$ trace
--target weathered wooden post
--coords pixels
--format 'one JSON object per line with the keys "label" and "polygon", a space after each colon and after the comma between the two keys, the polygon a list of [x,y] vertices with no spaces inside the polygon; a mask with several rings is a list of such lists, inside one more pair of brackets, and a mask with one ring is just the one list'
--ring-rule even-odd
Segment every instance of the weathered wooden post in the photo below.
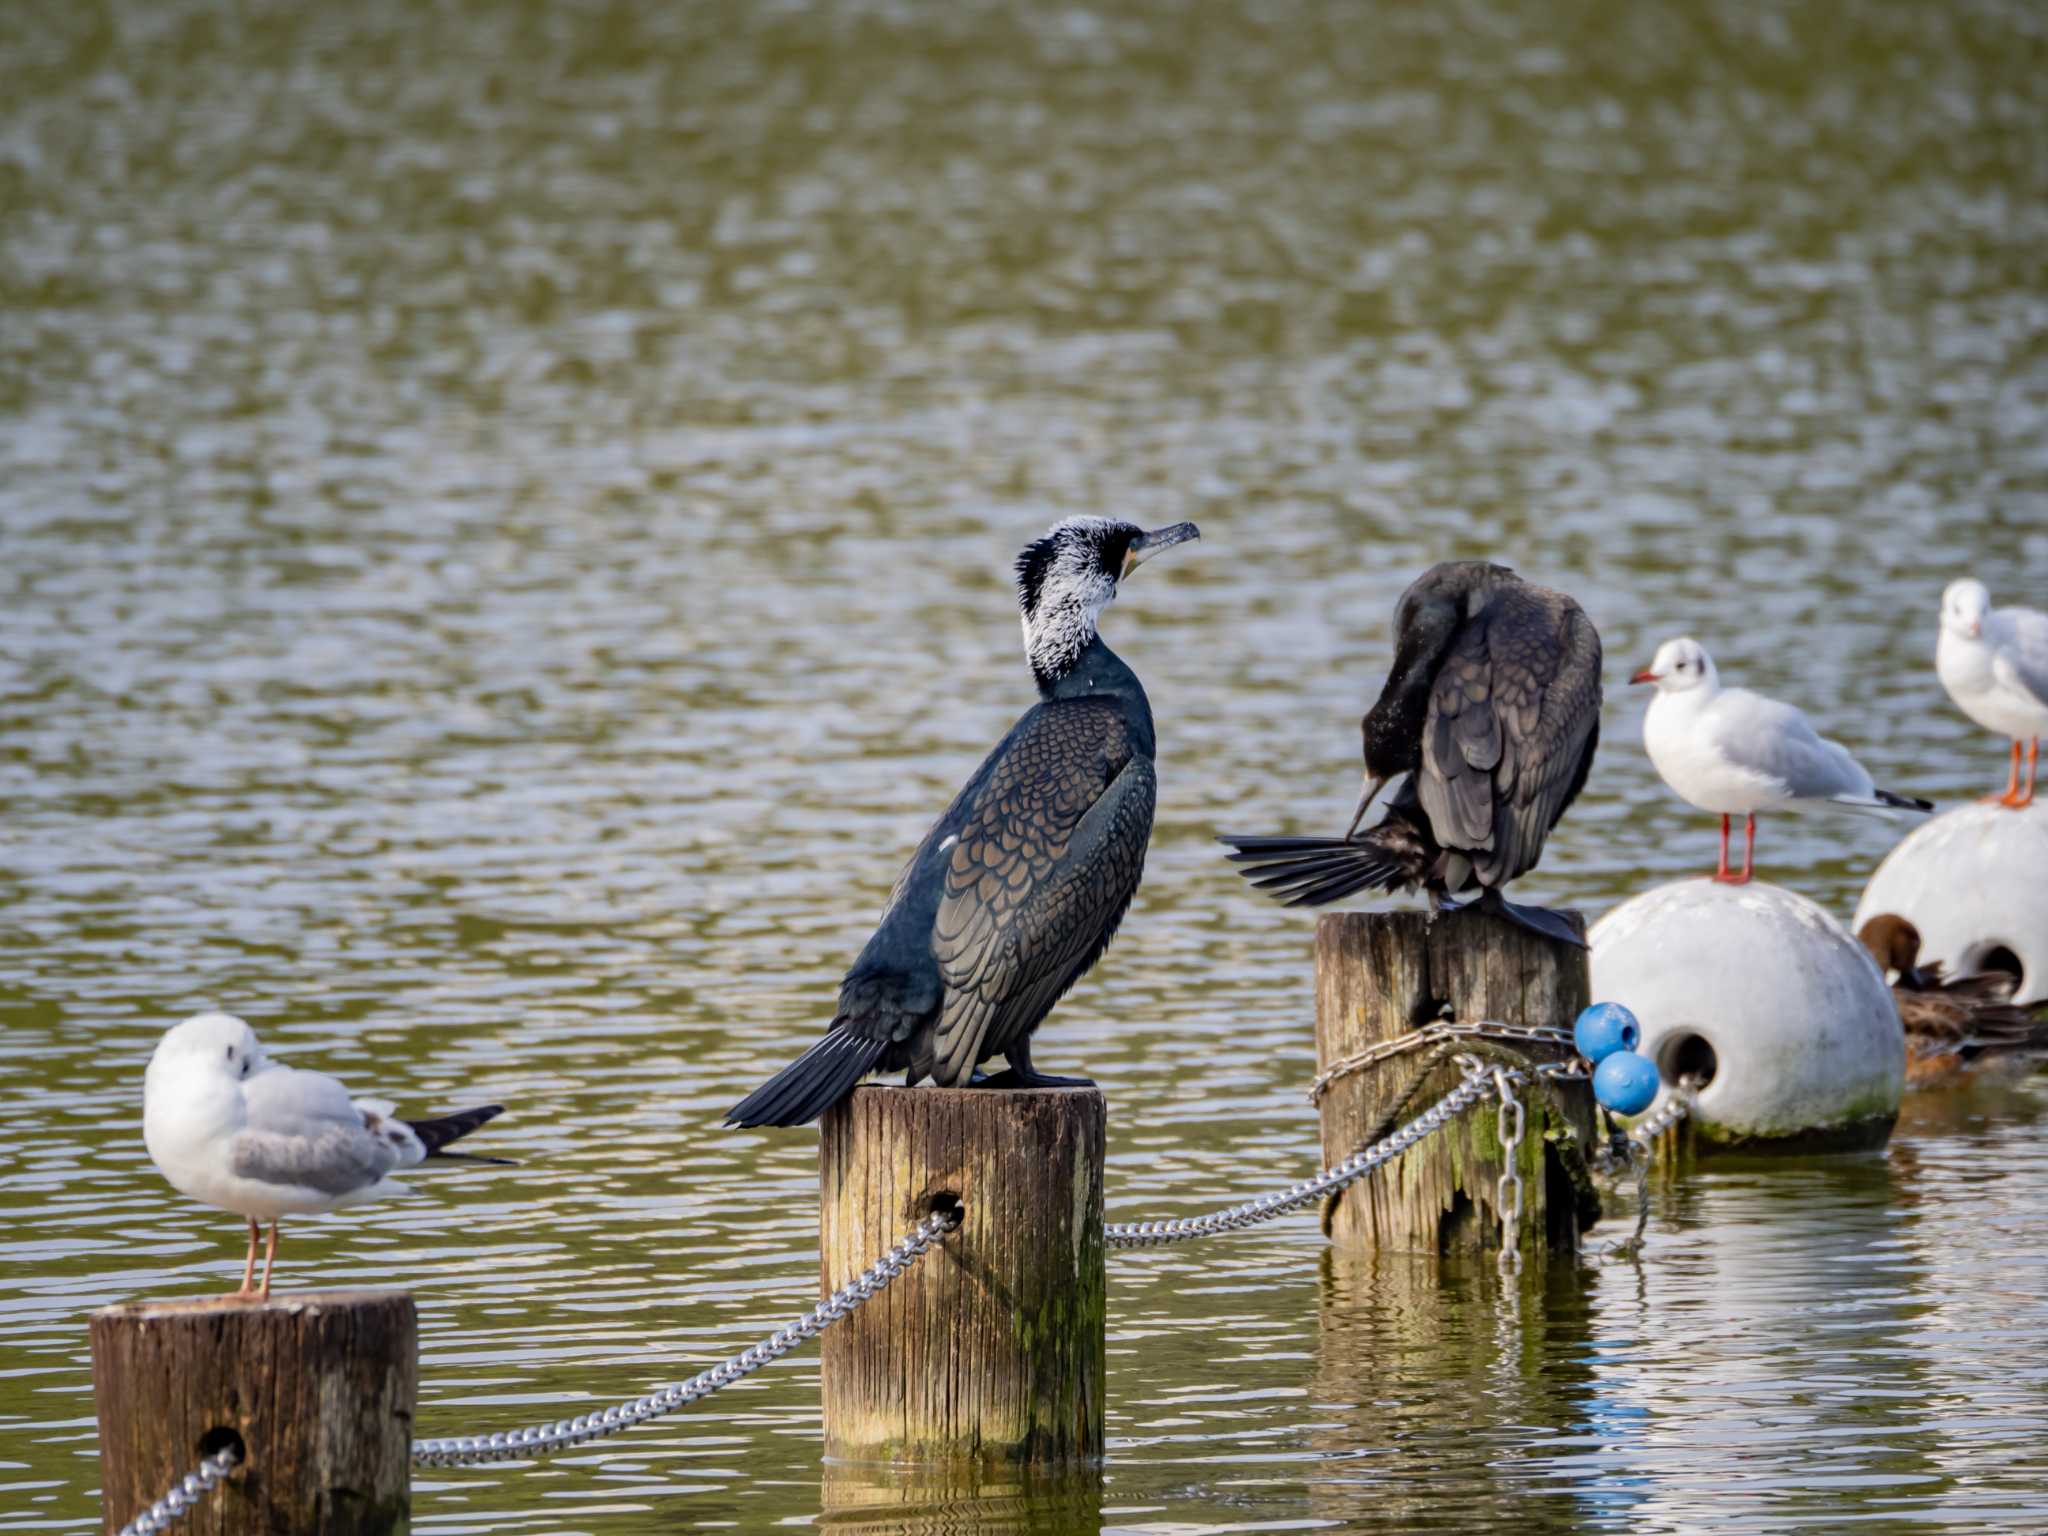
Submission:
{"label": "weathered wooden post", "polygon": [[821,1379],[827,1456],[841,1459],[927,1463],[960,1460],[1054,1463],[1098,1458],[1103,1452],[1105,1358],[1104,1099],[1094,1088],[998,1090],[864,1086],[825,1115],[821,1127],[821,1293],[842,1284],[942,1203],[957,1199],[965,1214],[960,1228],[878,1299],[822,1335]]}
{"label": "weathered wooden post", "polygon": [[407,1528],[410,1510],[410,1453],[417,1385],[417,1324],[413,1298],[402,1292],[343,1291],[277,1295],[268,1302],[231,1299],[131,1303],[97,1310],[90,1320],[93,1382],[99,1421],[104,1529],[115,1533],[209,1455],[239,1443],[242,1465],[188,1519],[184,1528],[214,1536],[381,1536]]}
{"label": "weathered wooden post", "polygon": [[[1440,1018],[1569,1028],[1590,999],[1586,951],[1487,913],[1468,910],[1436,917],[1417,911],[1323,914],[1318,925],[1316,947],[1318,1072]],[[1324,1209],[1324,1231],[1341,1247],[1435,1252],[1499,1246],[1496,1186],[1503,1164],[1494,1106],[1489,1102],[1406,1153],[1386,1171],[1336,1194]],[[1580,1228],[1598,1216],[1589,1188],[1575,1185],[1559,1142],[1569,1134],[1582,1154],[1593,1148],[1593,1103],[1589,1084],[1557,1084],[1566,1111],[1561,1125],[1540,1092],[1525,1089],[1526,1129],[1519,1164],[1523,1177],[1522,1247],[1545,1243],[1559,1251],[1575,1250]],[[1328,1084],[1319,1102],[1324,1160],[1331,1163],[1353,1154],[1396,1107],[1424,1054],[1415,1051],[1374,1069],[1343,1074]],[[1569,1057],[1569,1048],[1517,1046],[1538,1061]],[[1407,1114],[1418,1114],[1444,1090],[1438,1086],[1412,1100]],[[1444,1066],[1440,1082],[1448,1087],[1453,1068]],[[1578,913],[1565,915],[1583,930]]]}

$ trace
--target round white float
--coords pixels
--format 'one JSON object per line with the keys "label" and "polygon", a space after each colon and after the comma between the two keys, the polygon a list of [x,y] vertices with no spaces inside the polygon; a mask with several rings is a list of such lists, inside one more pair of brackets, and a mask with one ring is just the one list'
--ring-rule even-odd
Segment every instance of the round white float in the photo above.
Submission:
{"label": "round white float", "polygon": [[1629,1007],[1644,1029],[1640,1051],[1656,1063],[1666,1084],[1656,1103],[1666,1102],[1670,1085],[1689,1072],[1705,1077],[1692,1131],[1701,1146],[1757,1148],[1776,1143],[1811,1151],[1882,1145],[1897,1116],[1903,1087],[1904,1045],[1901,1024],[1884,978],[1860,944],[1817,904],[1782,888],[1758,882],[1737,886],[1700,878],[1664,885],[1630,899],[1606,914],[1589,933],[1592,996]]}
{"label": "round white float", "polygon": [[2026,1004],[2048,999],[2048,800],[2020,810],[1979,802],[1928,819],[1894,848],[1872,877],[1857,908],[1855,926],[1880,913],[1893,913],[1913,923],[1922,937],[1922,961],[1938,961],[1955,974],[2007,963],[2000,950],[2017,962],[2022,974],[2015,1000]]}

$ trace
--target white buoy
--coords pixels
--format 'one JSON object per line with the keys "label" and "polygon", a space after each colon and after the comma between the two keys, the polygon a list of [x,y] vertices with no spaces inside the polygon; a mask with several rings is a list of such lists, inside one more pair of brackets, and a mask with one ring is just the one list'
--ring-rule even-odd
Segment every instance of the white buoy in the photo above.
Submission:
{"label": "white buoy", "polygon": [[1605,915],[1589,933],[1592,997],[1621,1004],[1635,1013],[1644,1034],[1639,1050],[1657,1064],[1665,1084],[1653,1109],[1665,1102],[1674,1083],[1689,1074],[1704,1080],[1692,1122],[1703,1145],[1759,1147],[1777,1143],[1815,1151],[1882,1145],[1899,1111],[1904,1075],[1904,1034],[1888,988],[1874,961],[1839,923],[1811,900],[1760,881],[1738,886],[1701,878],[1661,886],[1626,901]]}
{"label": "white buoy", "polygon": [[2030,1003],[2048,1000],[2048,801],[2040,801],[2023,810],[1976,802],[1947,812],[1921,825],[1895,847],[1872,876],[1856,911],[1855,926],[1880,913],[1893,913],[1910,921],[1920,932],[1922,962],[1938,961],[1954,975],[2016,963],[2022,973],[2014,1001]]}

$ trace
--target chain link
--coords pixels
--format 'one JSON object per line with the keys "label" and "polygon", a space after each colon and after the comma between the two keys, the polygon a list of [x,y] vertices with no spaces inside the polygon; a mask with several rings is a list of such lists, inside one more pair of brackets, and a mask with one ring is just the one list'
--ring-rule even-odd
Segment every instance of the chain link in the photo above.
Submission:
{"label": "chain link", "polygon": [[119,1536],[153,1536],[169,1529],[190,1513],[207,1494],[219,1486],[239,1460],[239,1451],[231,1446],[200,1461],[195,1471],[179,1479],[165,1495],[121,1528]]}
{"label": "chain link", "polygon": [[1519,1274],[1522,1264],[1520,1233],[1524,1191],[1524,1182],[1518,1166],[1519,1150],[1524,1138],[1525,1118],[1524,1106],[1514,1095],[1510,1072],[1497,1066],[1492,1073],[1498,1098],[1497,1131],[1503,1150],[1503,1170],[1496,1185],[1496,1205],[1501,1223],[1501,1245],[1497,1261],[1504,1273]]}
{"label": "chain link", "polygon": [[1105,1238],[1111,1249],[1159,1246],[1243,1229],[1276,1219],[1355,1182],[1441,1129],[1496,1091],[1484,1068],[1473,1067],[1463,1080],[1426,1112],[1372,1146],[1292,1187],[1208,1216],[1105,1226]]}
{"label": "chain link", "polygon": [[1441,1021],[1427,1024],[1334,1062],[1313,1080],[1307,1097],[1315,1104],[1336,1081],[1425,1046],[1468,1039],[1485,1039],[1514,1044],[1551,1046],[1573,1052],[1571,1060],[1543,1064],[1538,1070],[1552,1078],[1573,1078],[1590,1075],[1578,1058],[1571,1030],[1553,1026],[1507,1024],[1496,1021],[1461,1022]]}
{"label": "chain link", "polygon": [[851,1313],[880,1292],[961,1223],[963,1213],[957,1208],[934,1212],[863,1273],[804,1316],[726,1362],[684,1382],[608,1409],[549,1424],[483,1436],[464,1436],[414,1441],[411,1452],[413,1463],[426,1466],[470,1465],[530,1458],[594,1440],[665,1415],[720,1390],[778,1358]]}
{"label": "chain link", "polygon": [[1640,1253],[1645,1238],[1650,1211],[1649,1182],[1656,1141],[1697,1109],[1698,1078],[1688,1074],[1673,1085],[1662,1106],[1645,1115],[1629,1128],[1625,1144],[1629,1161],[1634,1165],[1636,1180],[1637,1221],[1632,1235],[1615,1243],[1607,1252],[1610,1257],[1621,1259],[1631,1258]]}

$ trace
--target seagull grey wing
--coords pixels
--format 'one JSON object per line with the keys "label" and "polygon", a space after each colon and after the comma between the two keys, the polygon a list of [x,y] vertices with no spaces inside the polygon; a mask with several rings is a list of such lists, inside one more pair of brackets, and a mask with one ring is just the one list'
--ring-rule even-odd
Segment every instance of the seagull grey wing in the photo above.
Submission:
{"label": "seagull grey wing", "polygon": [[943,1086],[963,1083],[981,1061],[1028,1035],[1105,948],[1139,883],[1153,815],[1157,781],[1150,760],[1136,751],[1118,708],[1105,702],[1072,700],[1046,706],[995,767],[951,850],[931,941],[945,991],[933,1045],[932,1077]]}
{"label": "seagull grey wing", "polygon": [[248,1121],[230,1144],[230,1165],[235,1175],[270,1185],[306,1188],[338,1199],[374,1186],[402,1161],[398,1148],[367,1130],[364,1117],[338,1082],[321,1074],[274,1067],[249,1079],[244,1087]]}
{"label": "seagull grey wing", "polygon": [[1715,702],[1715,746],[1727,760],[1741,768],[1776,781],[1797,799],[1870,798],[1876,791],[1869,775],[1842,744],[1820,736],[1803,712],[1793,706],[1741,689],[1726,689]]}
{"label": "seagull grey wing", "polygon": [[2048,613],[2025,609],[2008,609],[1999,611],[1998,618],[2005,620],[2006,642],[1999,650],[1993,662],[1994,674],[2009,673],[2009,682],[2023,690],[2044,707],[2048,707]]}
{"label": "seagull grey wing", "polygon": [[1438,673],[1425,728],[1419,797],[1440,842],[1470,854],[1482,884],[1496,888],[1536,865],[1550,829],[1583,786],[1597,741],[1603,655],[1597,633],[1579,606],[1563,594],[1519,584],[1501,589],[1459,633]]}

